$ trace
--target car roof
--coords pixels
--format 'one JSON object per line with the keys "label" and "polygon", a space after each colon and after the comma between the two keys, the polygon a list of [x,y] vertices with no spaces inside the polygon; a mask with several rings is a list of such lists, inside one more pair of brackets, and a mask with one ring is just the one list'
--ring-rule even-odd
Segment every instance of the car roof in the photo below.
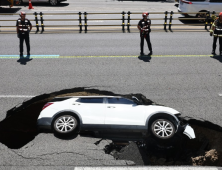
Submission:
{"label": "car roof", "polygon": [[106,97],[111,98],[123,98],[120,96],[66,96],[62,97],[55,97],[58,98],[108,98]]}

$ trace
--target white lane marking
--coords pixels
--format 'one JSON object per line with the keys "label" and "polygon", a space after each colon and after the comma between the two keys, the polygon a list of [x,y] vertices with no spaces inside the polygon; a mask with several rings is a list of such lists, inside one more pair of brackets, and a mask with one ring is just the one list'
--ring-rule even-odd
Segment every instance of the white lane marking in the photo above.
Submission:
{"label": "white lane marking", "polygon": [[219,96],[222,97],[222,93],[219,93]]}
{"label": "white lane marking", "polygon": [[26,95],[0,95],[0,98],[32,98],[36,96]]}
{"label": "white lane marking", "polygon": [[191,166],[185,167],[171,167],[167,166],[159,167],[155,166],[153,167],[147,166],[149,167],[133,167],[129,166],[131,167],[75,167],[74,170],[99,170],[97,169],[102,170],[218,170],[217,168],[211,167],[195,167]]}

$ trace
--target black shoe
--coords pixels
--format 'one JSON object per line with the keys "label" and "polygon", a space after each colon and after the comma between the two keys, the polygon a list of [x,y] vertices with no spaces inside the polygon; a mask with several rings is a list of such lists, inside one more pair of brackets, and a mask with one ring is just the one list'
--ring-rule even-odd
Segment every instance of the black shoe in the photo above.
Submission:
{"label": "black shoe", "polygon": [[211,54],[216,55],[215,50],[214,51],[213,49]]}
{"label": "black shoe", "polygon": [[140,56],[143,56],[145,54],[142,52],[141,51]]}
{"label": "black shoe", "polygon": [[150,53],[147,55],[152,55],[153,53],[151,50]]}

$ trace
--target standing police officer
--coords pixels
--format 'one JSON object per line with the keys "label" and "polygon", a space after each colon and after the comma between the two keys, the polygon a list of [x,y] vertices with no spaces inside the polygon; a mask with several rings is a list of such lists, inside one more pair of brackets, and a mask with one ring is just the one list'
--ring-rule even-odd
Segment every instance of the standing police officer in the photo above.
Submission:
{"label": "standing police officer", "polygon": [[[24,39],[26,44],[27,50],[27,55],[30,56],[30,46],[29,37],[29,33],[32,29],[32,25],[30,21],[26,18],[25,19],[26,14],[25,12],[21,12],[20,17],[22,17],[18,19],[16,24],[17,30],[17,35],[20,40],[20,57],[23,57],[23,45]],[[30,30],[29,28],[30,26]]]}
{"label": "standing police officer", "polygon": [[144,48],[144,38],[146,39],[147,43],[150,53],[147,55],[152,55],[153,51],[152,53],[152,46],[150,40],[150,34],[151,30],[150,28],[151,24],[151,20],[149,19],[148,18],[149,13],[148,12],[144,12],[142,15],[143,17],[144,18],[140,20],[137,27],[140,31],[140,36],[141,40],[140,45],[141,50],[140,55],[144,55],[143,46]]}
{"label": "standing police officer", "polygon": [[219,53],[221,57],[222,55],[222,12],[219,13],[219,18],[216,19],[212,25],[212,27],[210,31],[210,36],[214,35],[212,54],[215,55],[217,54],[215,52],[216,48],[216,44],[218,36],[219,38]]}

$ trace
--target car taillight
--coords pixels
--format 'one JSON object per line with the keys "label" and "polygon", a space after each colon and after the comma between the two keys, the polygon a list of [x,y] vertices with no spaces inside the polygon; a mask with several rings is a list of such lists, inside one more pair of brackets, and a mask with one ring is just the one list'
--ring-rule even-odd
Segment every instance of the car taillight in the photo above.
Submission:
{"label": "car taillight", "polygon": [[192,4],[192,2],[183,0],[181,0],[182,2],[188,4]]}
{"label": "car taillight", "polygon": [[47,107],[53,104],[54,103],[47,103],[43,106],[42,110],[43,110]]}

